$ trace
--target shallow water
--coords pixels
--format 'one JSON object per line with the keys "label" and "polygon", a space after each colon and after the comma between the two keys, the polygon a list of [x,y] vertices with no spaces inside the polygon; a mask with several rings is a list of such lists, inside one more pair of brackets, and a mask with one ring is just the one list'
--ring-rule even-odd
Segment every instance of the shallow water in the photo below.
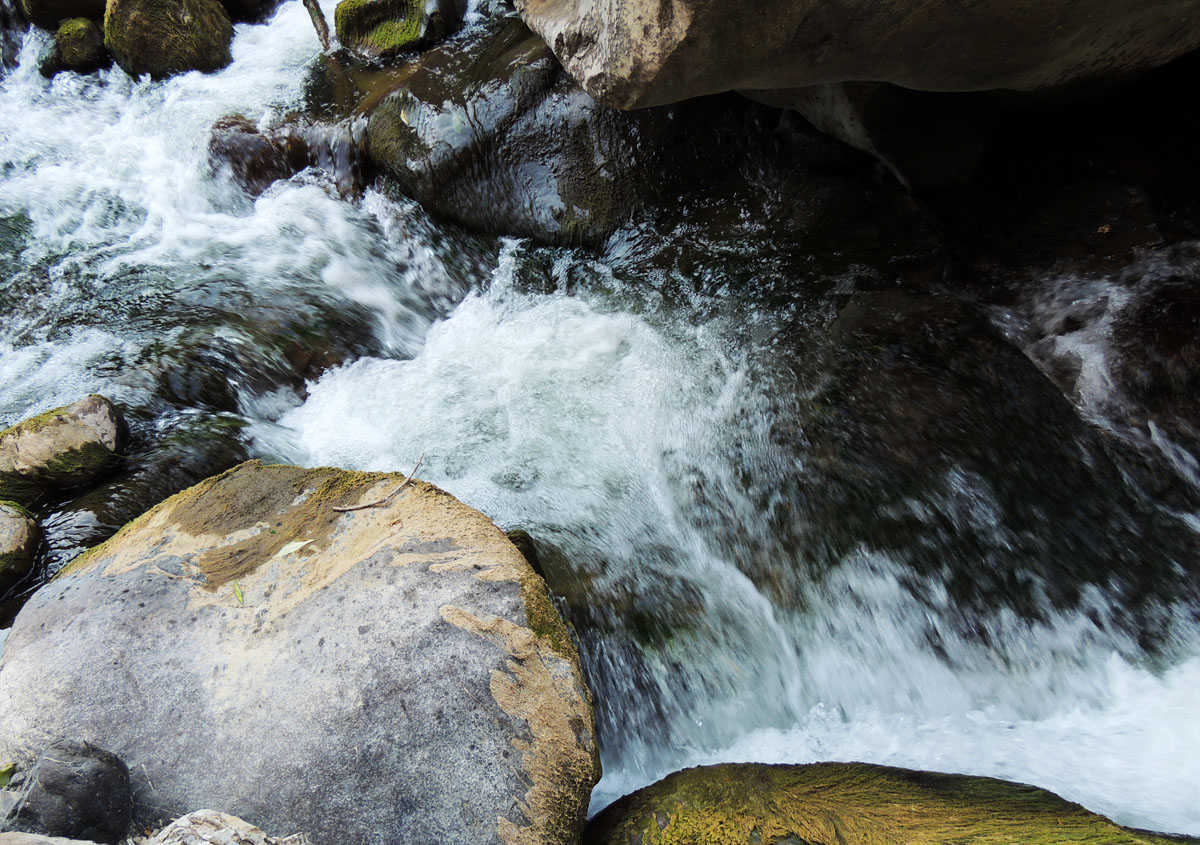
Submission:
{"label": "shallow water", "polygon": [[[1194,575],[1200,516],[1195,450],[1177,425],[1132,425],[1105,381],[1106,325],[1060,340],[1082,363],[1079,394],[1068,402],[1024,356],[1033,327],[1079,305],[1049,296],[1009,308],[953,310],[994,328],[924,339],[945,304],[892,298],[852,255],[830,262],[779,256],[758,239],[707,240],[688,228],[630,226],[595,253],[464,235],[378,185],[345,199],[331,175],[309,170],[251,200],[207,164],[207,127],[232,112],[268,126],[303,104],[305,69],[319,48],[303,6],[288,1],[266,25],[239,25],[229,69],[157,83],[129,81],[120,70],[42,80],[34,64],[45,35],[27,35],[18,66],[0,81],[0,422],[7,423],[97,390],[128,406],[143,438],[196,411],[245,419],[250,453],[305,464],[408,471],[424,452],[421,474],[508,527],[527,528],[539,542],[548,581],[577,631],[598,707],[605,772],[594,806],[685,765],[722,761],[860,760],[1005,777],[1044,786],[1129,825],[1200,834],[1200,731],[1191,717],[1200,687],[1200,643]],[[874,313],[917,312],[881,330]],[[1110,290],[1109,307],[1120,308],[1127,285]]]}

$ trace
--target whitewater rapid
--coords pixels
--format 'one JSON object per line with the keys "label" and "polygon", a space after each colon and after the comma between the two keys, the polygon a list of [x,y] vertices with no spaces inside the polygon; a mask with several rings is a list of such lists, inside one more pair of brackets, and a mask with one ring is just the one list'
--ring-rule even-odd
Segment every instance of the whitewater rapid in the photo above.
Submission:
{"label": "whitewater rapid", "polygon": [[[779,335],[781,316],[765,310],[660,303],[655,273],[617,275],[594,255],[559,249],[544,273],[521,268],[542,259],[525,241],[472,239],[441,229],[417,205],[375,188],[347,201],[327,174],[307,171],[252,200],[209,169],[208,127],[234,112],[267,126],[302,105],[306,70],[319,48],[302,4],[286,2],[266,25],[239,25],[228,69],[158,82],[129,80],[119,69],[43,80],[35,68],[46,34],[28,34],[18,67],[0,81],[0,217],[4,218],[5,320],[0,329],[0,422],[8,423],[96,390],[153,415],[161,361],[197,332],[231,350],[253,349],[253,323],[359,314],[369,351],[309,383],[306,396],[257,384],[249,364],[233,385],[255,455],[308,464],[407,472],[424,453],[421,475],[508,527],[524,527],[576,569],[553,578],[593,603],[583,655],[606,724],[605,773],[594,807],[682,766],[723,761],[858,760],[1003,777],[1043,786],[1129,825],[1200,835],[1200,725],[1193,714],[1200,691],[1200,631],[1184,608],[1163,608],[1172,620],[1166,657],[1151,656],[1109,620],[1113,596],[1089,587],[1080,606],[1031,621],[1001,610],[983,622],[987,637],[966,636],[956,628],[954,602],[936,574],[919,579],[919,600],[903,561],[864,545],[787,605],[746,575],[728,550],[769,555],[759,489],[777,487],[807,471],[804,458],[781,448],[773,433],[780,414],[769,345],[749,342]],[[996,507],[969,477],[937,479],[960,493],[977,528],[997,519]],[[654,629],[654,608],[665,601],[674,607],[671,630]],[[635,614],[650,634],[630,635]]]}

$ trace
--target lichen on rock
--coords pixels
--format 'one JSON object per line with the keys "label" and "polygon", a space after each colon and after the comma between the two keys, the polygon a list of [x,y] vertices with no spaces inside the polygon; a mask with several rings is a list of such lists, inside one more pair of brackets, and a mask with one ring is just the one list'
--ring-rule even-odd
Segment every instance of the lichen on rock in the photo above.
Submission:
{"label": "lichen on rock", "polygon": [[368,59],[390,59],[404,52],[427,46],[448,35],[460,24],[466,6],[455,0],[343,0],[335,9],[335,28],[338,40],[352,53]]}
{"label": "lichen on rock", "polygon": [[844,845],[943,845],[947,843],[1023,843],[1027,845],[1158,845],[1196,840],[1127,829],[1043,789],[991,778],[917,771],[859,763],[823,763],[806,765],[728,764],[683,770],[617,801],[590,821],[583,845]]}
{"label": "lichen on rock", "polygon": [[[273,466],[251,461],[176,495],[84,554],[32,598],[18,617],[0,663],[0,696],[17,704],[0,712],[0,734],[15,755],[66,729],[113,750],[131,765],[138,824],[199,806],[218,806],[272,830],[304,830],[316,845],[370,840],[380,828],[395,832],[397,843],[457,841],[498,845],[575,845],[599,773],[592,708],[574,647],[539,578],[495,524],[433,486],[395,474]],[[322,762],[319,783],[310,776],[314,760]]]}

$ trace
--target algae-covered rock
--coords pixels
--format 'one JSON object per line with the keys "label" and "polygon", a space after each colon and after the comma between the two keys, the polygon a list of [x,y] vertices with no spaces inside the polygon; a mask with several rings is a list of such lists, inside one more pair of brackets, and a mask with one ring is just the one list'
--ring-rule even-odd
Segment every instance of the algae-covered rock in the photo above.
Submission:
{"label": "algae-covered rock", "polygon": [[466,5],[460,0],[343,0],[335,9],[335,26],[337,38],[346,49],[362,57],[370,59],[385,59],[431,44],[452,33],[461,23]]}
{"label": "algae-covered rock", "polygon": [[991,843],[1121,845],[1200,841],[1130,830],[1042,789],[990,778],[923,772],[858,763],[825,763],[808,765],[731,764],[683,770],[615,802],[589,823],[583,845],[835,845],[943,845],[947,843]]}
{"label": "algae-covered rock", "polygon": [[19,760],[55,735],[69,732],[119,753],[132,772],[136,824],[151,824],[198,807],[219,807],[281,834],[304,830],[317,845],[356,842],[430,843],[576,843],[598,772],[591,705],[574,647],[539,578],[497,527],[447,494],[417,480],[400,490],[401,475],[276,466],[250,462],[171,498],[86,554],[32,597],[15,622],[0,665],[0,743]]}
{"label": "algae-covered rock", "polygon": [[121,67],[133,77],[148,74],[157,79],[192,70],[211,72],[224,68],[231,60],[232,23],[223,6],[216,0],[109,0],[104,18],[104,34],[105,44]]}
{"label": "algae-covered rock", "polygon": [[719,146],[716,113],[708,103],[627,113],[599,105],[563,73],[548,48],[517,19],[492,21],[486,32],[464,43],[452,42],[424,52],[395,90],[371,113],[366,132],[367,157],[399,183],[401,189],[434,213],[482,233],[519,235],[555,242],[598,242],[643,207],[678,192],[697,177],[696,157],[709,154]]}
{"label": "algae-covered rock", "polygon": [[118,408],[108,399],[99,395],[91,395],[72,404],[51,410],[0,432],[0,497],[29,505],[48,489],[77,486],[94,479],[113,466],[123,448],[127,433],[125,422]]}
{"label": "algae-covered rock", "polygon": [[0,590],[10,586],[26,574],[32,566],[39,535],[37,524],[28,513],[16,503],[0,501]]}
{"label": "algae-covered rock", "polygon": [[61,22],[69,19],[82,18],[98,20],[105,15],[105,0],[20,0],[21,7],[31,22],[44,29],[57,31]]}
{"label": "algae-covered rock", "polygon": [[57,31],[52,48],[39,64],[39,70],[43,76],[50,77],[61,71],[68,70],[80,73],[90,73],[111,64],[111,58],[105,49],[102,30],[95,22],[86,18],[72,18],[62,22]]}

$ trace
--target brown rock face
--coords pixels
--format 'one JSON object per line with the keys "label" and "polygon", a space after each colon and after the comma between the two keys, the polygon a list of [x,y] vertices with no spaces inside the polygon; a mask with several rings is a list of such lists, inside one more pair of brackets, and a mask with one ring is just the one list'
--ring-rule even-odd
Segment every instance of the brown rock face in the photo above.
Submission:
{"label": "brown rock face", "polygon": [[983,0],[965,5],[933,0],[768,0],[756,4],[664,0],[517,0],[518,8],[529,26],[543,37],[572,76],[597,100],[622,108],[653,106],[726,90],[791,88],[851,81],[885,82],[924,91],[1046,90],[1124,77],[1161,65],[1200,45],[1200,0],[1109,0],[1085,4],[1070,0]]}

